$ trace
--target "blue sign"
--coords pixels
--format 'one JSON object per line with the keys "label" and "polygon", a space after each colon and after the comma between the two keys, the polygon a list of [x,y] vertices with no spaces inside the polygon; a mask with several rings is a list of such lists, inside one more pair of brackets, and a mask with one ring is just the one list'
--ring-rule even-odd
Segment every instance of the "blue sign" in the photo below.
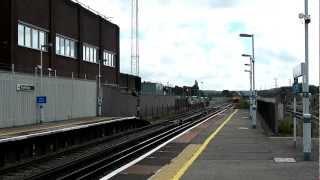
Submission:
{"label": "blue sign", "polygon": [[45,96],[37,96],[36,99],[36,103],[39,104],[46,104],[47,102],[47,97]]}
{"label": "blue sign", "polygon": [[302,91],[302,84],[300,83],[296,84],[294,84],[292,88],[293,92],[293,93],[298,94],[296,93],[301,93]]}

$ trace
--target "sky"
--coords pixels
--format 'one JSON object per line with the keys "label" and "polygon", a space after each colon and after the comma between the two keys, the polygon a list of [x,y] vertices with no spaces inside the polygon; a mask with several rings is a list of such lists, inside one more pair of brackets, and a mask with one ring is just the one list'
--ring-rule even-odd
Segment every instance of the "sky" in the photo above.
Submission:
{"label": "sky", "polygon": [[[298,18],[298,13],[304,13],[304,0],[139,0],[140,66],[140,75],[143,81],[157,82],[170,85],[189,86],[193,85],[196,79],[199,83],[200,89],[215,90],[249,90],[249,74],[245,71],[245,63],[249,63],[249,59],[240,55],[244,53],[251,54],[251,42],[249,38],[240,38],[239,33],[255,34],[256,84],[256,89],[267,89],[275,87],[275,79],[277,79],[277,86],[288,86],[293,80],[293,68],[304,61],[304,22]],[[112,17],[111,21],[120,26],[120,72],[130,73],[130,59],[131,53],[130,49],[131,21],[131,0],[79,0],[107,17]],[[310,60],[309,58],[310,84],[318,85],[319,79],[319,0],[309,0],[309,12],[311,16],[309,45]]]}

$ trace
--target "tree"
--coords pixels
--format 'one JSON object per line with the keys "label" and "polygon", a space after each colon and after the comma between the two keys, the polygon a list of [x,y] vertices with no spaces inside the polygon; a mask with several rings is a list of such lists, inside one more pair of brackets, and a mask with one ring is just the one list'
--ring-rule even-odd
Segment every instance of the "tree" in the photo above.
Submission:
{"label": "tree", "polygon": [[229,90],[223,90],[221,94],[223,96],[227,97],[231,97],[232,95]]}

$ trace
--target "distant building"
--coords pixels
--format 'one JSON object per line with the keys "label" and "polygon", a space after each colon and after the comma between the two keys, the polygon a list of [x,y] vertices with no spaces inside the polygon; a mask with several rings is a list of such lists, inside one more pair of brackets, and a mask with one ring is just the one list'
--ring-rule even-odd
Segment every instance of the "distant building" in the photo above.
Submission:
{"label": "distant building", "polygon": [[34,73],[36,66],[40,64],[40,51],[41,45],[52,44],[52,47],[45,48],[43,55],[44,73],[47,74],[49,70],[56,70],[57,76],[71,77],[72,73],[77,78],[97,79],[99,64],[101,65],[102,82],[108,84],[119,84],[120,69],[119,54],[119,27],[109,21],[104,17],[93,11],[88,9],[74,1],[68,0],[0,0],[0,7],[0,69],[10,70],[14,66],[14,70],[19,72]]}
{"label": "distant building", "polygon": [[124,90],[134,92],[132,91],[139,92],[141,91],[141,78],[133,75],[126,74],[120,73],[120,78],[119,87]]}
{"label": "distant building", "polygon": [[148,95],[146,94],[151,95],[166,95],[164,94],[163,85],[159,83],[146,82],[143,82],[141,85],[141,94]]}

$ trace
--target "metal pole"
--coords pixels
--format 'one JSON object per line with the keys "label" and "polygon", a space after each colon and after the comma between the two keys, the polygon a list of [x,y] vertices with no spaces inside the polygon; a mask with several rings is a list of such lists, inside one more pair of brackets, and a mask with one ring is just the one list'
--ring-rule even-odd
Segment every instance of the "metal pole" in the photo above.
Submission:
{"label": "metal pole", "polygon": [[99,70],[98,74],[99,72],[98,79],[98,116],[101,116],[102,114],[102,104],[101,89],[101,60],[99,60],[99,68],[98,72]]}
{"label": "metal pole", "polygon": [[252,83],[252,77],[253,79],[252,72],[253,68],[252,63],[252,57],[250,57],[250,75],[249,73],[250,81],[250,119],[252,122],[253,115],[252,117],[253,108],[252,110],[253,104],[253,98]]}
{"label": "metal pole", "polygon": [[293,128],[294,144],[295,148],[297,144],[296,141],[296,122],[297,124],[296,117],[296,95],[294,94],[293,111],[294,112],[293,115],[293,122],[294,128],[293,126],[294,130]]}
{"label": "metal pole", "polygon": [[34,69],[34,73],[35,77],[37,77],[38,71],[37,69],[39,68],[35,67]]}
{"label": "metal pole", "polygon": [[[40,96],[42,96],[43,86],[43,49],[42,51],[43,45],[41,45],[40,50],[40,69],[41,67],[40,72]],[[40,111],[40,122],[38,123],[42,123],[43,121],[44,112],[42,111],[44,111],[43,106],[42,104],[39,105]]]}
{"label": "metal pole", "polygon": [[255,47],[254,42],[254,36],[252,33],[252,64],[253,68],[252,66],[253,80],[253,99],[252,114],[253,118],[252,116],[252,128],[256,129],[256,107],[257,109],[256,104],[256,98],[255,81],[255,52],[254,45]]}
{"label": "metal pole", "polygon": [[305,50],[305,66],[304,68],[305,72],[303,76],[303,121],[304,119],[303,128],[303,144],[304,160],[308,161],[311,157],[311,116],[309,112],[309,104],[310,106],[309,97],[309,76],[308,78],[309,71],[309,67],[308,69],[309,64],[308,55],[309,57],[308,50],[308,33],[309,29],[308,28],[309,20],[307,20],[308,16],[309,16],[308,11],[308,0],[305,0]]}
{"label": "metal pole", "polygon": [[140,61],[139,56],[139,0],[136,0],[136,62],[137,60],[136,65],[136,75],[139,76],[140,67],[139,62],[140,64],[139,59]]}
{"label": "metal pole", "polygon": [[[320,135],[319,136],[320,132],[320,124],[319,126],[320,122],[320,43],[319,45],[319,80],[318,78],[319,84],[319,88],[318,97],[319,95],[318,99],[319,97],[318,101],[319,99],[318,106],[318,111],[319,109],[318,113],[319,117],[318,128],[318,139]],[[317,42],[320,42],[320,22],[319,25],[319,41]],[[320,3],[318,0],[319,6],[319,20],[320,18]],[[319,149],[318,147],[319,151],[319,158],[320,156],[320,143],[318,143]],[[319,172],[318,172],[320,176],[320,169],[319,167]]]}
{"label": "metal pole", "polygon": [[11,66],[12,73],[14,74],[15,72],[15,67],[13,63]]}

